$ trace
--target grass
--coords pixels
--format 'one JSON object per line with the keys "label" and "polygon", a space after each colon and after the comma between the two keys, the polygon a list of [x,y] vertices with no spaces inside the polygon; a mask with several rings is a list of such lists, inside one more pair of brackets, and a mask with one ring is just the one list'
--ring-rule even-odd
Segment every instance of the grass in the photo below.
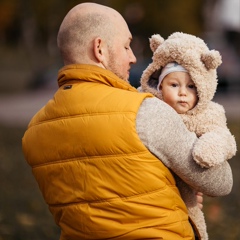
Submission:
{"label": "grass", "polygon": [[206,219],[208,230],[209,235],[209,239],[228,240],[233,240],[240,239],[240,222],[239,224],[240,214],[239,210],[240,208],[240,193],[239,189],[240,179],[239,171],[240,167],[240,122],[236,120],[237,121],[228,121],[228,126],[235,137],[237,144],[238,151],[236,155],[229,162],[232,168],[234,182],[232,192],[228,196],[216,198],[205,198],[204,207],[204,211]]}
{"label": "grass", "polygon": [[[0,126],[0,155],[1,159],[0,164],[0,185],[1,187],[0,202],[1,209],[0,214],[0,240],[55,240],[59,239],[59,229],[55,224],[47,206],[44,201],[29,167],[25,161],[22,153],[21,144],[21,139],[25,130],[21,128],[9,128],[5,126]],[[228,196],[219,198],[211,198],[205,197],[204,204],[204,211],[207,223],[209,235],[209,239],[227,240],[233,240],[240,239],[240,226],[239,222],[240,216],[240,194],[239,190],[240,176],[237,171],[240,167],[240,156],[238,153],[230,162],[233,170],[234,180],[234,186],[232,192]],[[240,143],[240,125],[238,121],[228,121],[229,128],[236,138],[236,142]]]}
{"label": "grass", "polygon": [[1,159],[0,166],[0,183],[1,187],[0,204],[1,208],[0,215],[0,240],[48,240],[59,239],[59,229],[55,224],[42,197],[31,171],[31,169],[25,161],[22,153],[21,144],[21,139],[25,130],[20,128],[9,128],[0,126],[0,155]]}

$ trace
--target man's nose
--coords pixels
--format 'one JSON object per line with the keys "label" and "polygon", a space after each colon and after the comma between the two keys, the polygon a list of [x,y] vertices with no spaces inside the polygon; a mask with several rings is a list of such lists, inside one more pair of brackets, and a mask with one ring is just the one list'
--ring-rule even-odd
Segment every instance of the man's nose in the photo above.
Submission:
{"label": "man's nose", "polygon": [[134,64],[138,61],[137,60],[132,50],[131,50],[129,58],[130,58],[130,63]]}

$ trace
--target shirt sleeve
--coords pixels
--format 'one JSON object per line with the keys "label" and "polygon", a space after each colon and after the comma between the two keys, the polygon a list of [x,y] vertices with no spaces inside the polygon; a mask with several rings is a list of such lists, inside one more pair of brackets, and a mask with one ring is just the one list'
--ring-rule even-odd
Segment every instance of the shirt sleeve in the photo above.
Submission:
{"label": "shirt sleeve", "polygon": [[180,116],[169,106],[164,102],[156,98],[147,98],[142,102],[137,115],[136,124],[138,135],[145,146],[169,168],[184,181],[196,190],[201,192],[206,195],[211,196],[223,196],[229,194],[232,188],[233,182],[232,172],[229,163],[226,161],[218,166],[206,169],[197,164],[192,157],[192,150],[197,138],[195,133],[188,131]]}

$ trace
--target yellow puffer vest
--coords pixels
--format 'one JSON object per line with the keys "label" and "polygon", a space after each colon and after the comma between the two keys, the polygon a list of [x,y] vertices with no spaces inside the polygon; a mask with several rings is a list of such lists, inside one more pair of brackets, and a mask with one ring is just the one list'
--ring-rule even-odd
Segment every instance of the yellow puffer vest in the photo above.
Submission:
{"label": "yellow puffer vest", "polygon": [[140,105],[146,97],[153,97],[149,94],[139,93],[126,82],[118,78],[111,72],[94,66],[82,65],[70,65],[62,69],[59,73],[59,89],[52,100],[34,116],[23,138],[23,148],[26,159],[31,166],[45,200],[62,231],[61,240],[100,239],[164,239],[168,240],[189,239],[194,239],[193,232],[188,220],[187,210],[175,185],[175,181],[170,171],[155,157],[148,150],[141,142],[136,131],[136,115]]}

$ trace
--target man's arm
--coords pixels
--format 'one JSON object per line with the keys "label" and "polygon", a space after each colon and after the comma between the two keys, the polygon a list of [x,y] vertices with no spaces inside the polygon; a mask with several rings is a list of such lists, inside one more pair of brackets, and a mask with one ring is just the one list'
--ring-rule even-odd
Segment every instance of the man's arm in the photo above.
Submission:
{"label": "man's arm", "polygon": [[199,166],[192,158],[192,150],[197,139],[195,133],[189,132],[180,117],[172,108],[162,101],[156,98],[148,98],[143,101],[138,113],[136,121],[138,134],[144,145],[168,167],[180,177],[184,181],[198,191],[210,196],[223,196],[229,194],[232,188],[233,182],[232,172],[230,166],[227,161],[218,166],[207,169]]}

